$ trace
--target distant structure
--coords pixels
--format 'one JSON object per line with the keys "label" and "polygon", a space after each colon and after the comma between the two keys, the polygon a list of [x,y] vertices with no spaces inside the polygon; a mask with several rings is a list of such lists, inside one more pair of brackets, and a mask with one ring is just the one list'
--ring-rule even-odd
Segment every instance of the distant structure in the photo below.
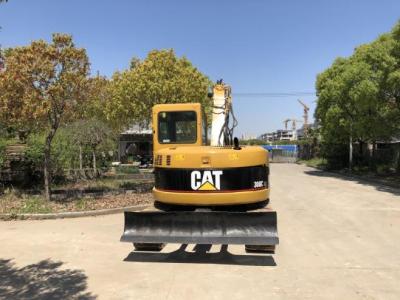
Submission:
{"label": "distant structure", "polygon": [[[284,127],[286,129],[280,129],[275,131],[262,134],[257,138],[269,143],[272,143],[276,141],[295,141],[300,140],[306,137],[310,127],[311,128],[316,127],[316,124],[307,124],[307,126],[303,126],[299,129],[297,129],[297,124],[304,121],[293,118],[288,118],[283,121]],[[291,129],[287,127],[290,121],[292,125]]]}
{"label": "distant structure", "polygon": [[256,139],[257,137],[256,135],[250,134],[245,134],[247,133],[243,134],[242,133],[241,140],[249,140]]}
{"label": "distant structure", "polygon": [[[267,133],[261,134],[258,138],[266,142],[271,143],[277,141],[293,141],[300,140],[308,136],[310,128],[316,127],[316,124],[309,124],[308,116],[310,108],[302,101],[298,98],[298,102],[302,105],[303,109],[303,120],[299,120],[295,118],[288,118],[283,121],[284,129],[280,129],[274,132]],[[304,125],[299,129],[297,129],[297,124],[301,122]],[[292,124],[291,129],[288,127],[289,121]]]}
{"label": "distant structure", "polygon": [[310,109],[308,106],[299,99],[298,98],[298,102],[303,106],[304,112],[303,118],[304,118],[303,126],[304,136],[308,136],[308,125],[309,127],[308,120],[308,113]]}
{"label": "distant structure", "polygon": [[258,139],[268,142],[281,141],[290,141],[297,140],[297,132],[292,130],[280,129],[274,132],[266,133],[265,133],[259,136]]}
{"label": "distant structure", "polygon": [[120,132],[119,141],[118,158],[121,163],[132,163],[136,161],[139,161],[141,165],[147,165],[151,164],[152,160],[152,140],[153,136],[152,133],[152,129],[148,127],[144,127],[134,124],[127,130],[121,133]]}

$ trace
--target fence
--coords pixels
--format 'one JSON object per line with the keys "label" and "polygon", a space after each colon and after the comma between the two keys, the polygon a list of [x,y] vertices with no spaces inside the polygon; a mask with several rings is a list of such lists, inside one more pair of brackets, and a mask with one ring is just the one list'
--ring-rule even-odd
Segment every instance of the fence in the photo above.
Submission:
{"label": "fence", "polygon": [[279,163],[294,163],[297,161],[298,155],[298,149],[297,145],[263,145],[263,146],[269,153],[269,160],[270,162]]}

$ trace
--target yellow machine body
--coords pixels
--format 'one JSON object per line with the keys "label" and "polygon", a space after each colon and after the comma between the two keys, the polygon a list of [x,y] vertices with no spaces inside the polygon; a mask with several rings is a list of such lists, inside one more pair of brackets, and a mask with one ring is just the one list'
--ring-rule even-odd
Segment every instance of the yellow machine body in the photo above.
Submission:
{"label": "yellow machine body", "polygon": [[[207,146],[207,127],[200,103],[188,103],[186,104],[165,104],[155,105],[153,109],[153,146],[155,181],[153,192],[155,200],[162,203],[178,205],[209,206],[215,206],[249,204],[269,200],[269,192],[268,175],[269,171],[268,152],[260,146],[243,146],[239,147],[227,146],[219,147]],[[168,132],[171,126],[174,132],[172,139]]]}

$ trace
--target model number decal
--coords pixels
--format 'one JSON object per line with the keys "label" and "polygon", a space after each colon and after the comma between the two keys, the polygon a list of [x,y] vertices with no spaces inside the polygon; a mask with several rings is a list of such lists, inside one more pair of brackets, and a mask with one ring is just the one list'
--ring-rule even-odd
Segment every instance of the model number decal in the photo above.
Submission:
{"label": "model number decal", "polygon": [[260,188],[265,186],[265,185],[264,181],[255,181],[254,184],[254,188]]}

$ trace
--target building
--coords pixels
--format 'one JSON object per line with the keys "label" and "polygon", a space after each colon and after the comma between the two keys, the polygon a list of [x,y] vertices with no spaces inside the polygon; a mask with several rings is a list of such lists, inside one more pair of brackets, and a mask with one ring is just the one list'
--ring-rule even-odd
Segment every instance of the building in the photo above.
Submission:
{"label": "building", "polygon": [[[295,130],[291,129],[292,130],[286,129],[280,129],[274,132],[266,133],[259,135],[259,139],[267,142],[284,141],[295,141],[300,140],[304,138],[304,126],[300,129]],[[314,129],[315,128],[315,124],[310,124],[309,123],[308,128]]]}
{"label": "building", "polygon": [[137,125],[133,125],[132,127],[125,131],[121,133],[119,137],[119,141],[118,158],[121,163],[127,163],[140,162],[140,164],[144,166],[148,165],[152,163],[153,139],[152,130],[148,127],[142,127]]}
{"label": "building", "polygon": [[290,141],[297,140],[297,132],[292,130],[287,130],[281,129],[271,133],[266,133],[259,136],[259,139],[267,142],[282,141]]}
{"label": "building", "polygon": [[243,135],[242,133],[241,140],[252,140],[257,138],[256,135],[255,135],[244,133]]}

